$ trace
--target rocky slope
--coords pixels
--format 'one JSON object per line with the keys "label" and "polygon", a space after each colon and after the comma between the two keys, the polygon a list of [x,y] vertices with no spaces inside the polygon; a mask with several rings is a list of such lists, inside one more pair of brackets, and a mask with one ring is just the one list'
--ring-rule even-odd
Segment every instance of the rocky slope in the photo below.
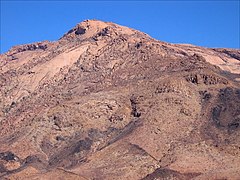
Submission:
{"label": "rocky slope", "polygon": [[16,46],[0,56],[0,179],[178,179],[240,179],[240,50],[204,48],[191,45],[172,44],[158,41],[141,32],[111,23],[94,20],[86,20],[72,29],[56,42],[47,41],[24,45]]}

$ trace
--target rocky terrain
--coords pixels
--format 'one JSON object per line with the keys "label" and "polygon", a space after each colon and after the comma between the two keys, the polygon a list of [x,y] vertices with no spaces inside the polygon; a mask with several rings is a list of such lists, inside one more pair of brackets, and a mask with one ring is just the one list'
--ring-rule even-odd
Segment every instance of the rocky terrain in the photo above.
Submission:
{"label": "rocky terrain", "polygon": [[240,179],[240,49],[212,48],[206,48],[183,44],[172,44],[156,40],[139,31],[111,23],[94,20],[86,20],[77,25],[57,41],[53,42],[45,41],[31,44],[15,46],[4,54],[0,54],[0,179],[44,179],[102,179],[106,180],[121,179]]}

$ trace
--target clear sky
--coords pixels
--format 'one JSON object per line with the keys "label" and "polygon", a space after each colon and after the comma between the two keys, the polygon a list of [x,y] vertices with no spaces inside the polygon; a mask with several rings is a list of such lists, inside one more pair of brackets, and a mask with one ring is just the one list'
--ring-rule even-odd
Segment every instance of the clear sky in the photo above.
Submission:
{"label": "clear sky", "polygon": [[11,46],[39,41],[46,40],[56,40],[78,23],[86,19],[96,19],[104,21],[109,21],[140,30],[159,40],[175,43],[185,43],[208,47],[219,47],[240,48],[240,38],[239,17],[240,5],[239,0],[233,1],[229,0],[221,1],[39,1],[15,1],[9,0],[7,1],[1,0],[1,21],[0,25],[1,35],[1,53],[6,52]]}

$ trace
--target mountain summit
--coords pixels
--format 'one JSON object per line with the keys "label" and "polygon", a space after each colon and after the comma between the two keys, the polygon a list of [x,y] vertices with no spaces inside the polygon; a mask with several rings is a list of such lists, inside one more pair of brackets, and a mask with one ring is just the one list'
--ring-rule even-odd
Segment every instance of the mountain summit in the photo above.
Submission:
{"label": "mountain summit", "polygon": [[52,42],[46,41],[12,47],[8,52],[0,55],[0,179],[179,179],[239,179],[240,145],[240,51],[236,49],[218,48],[206,48],[183,44],[174,44],[158,41],[139,31],[112,23],[93,20],[87,20],[78,24],[61,37],[58,41]]}
{"label": "mountain summit", "polygon": [[129,34],[129,35],[137,32],[138,31],[129,28],[112,23],[108,22],[104,22],[96,20],[86,20],[78,24],[72,29],[66,33],[63,37],[63,39],[66,38],[71,38],[69,39],[81,37],[84,38],[93,38],[97,36],[103,35],[104,36],[109,35],[107,36],[114,35],[125,34]]}

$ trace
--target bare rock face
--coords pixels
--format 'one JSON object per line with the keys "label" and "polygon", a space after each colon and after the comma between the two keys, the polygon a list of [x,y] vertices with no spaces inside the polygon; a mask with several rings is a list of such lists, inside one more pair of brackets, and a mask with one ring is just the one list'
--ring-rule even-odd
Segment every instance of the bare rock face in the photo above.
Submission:
{"label": "bare rock face", "polygon": [[240,179],[240,51],[232,49],[213,49],[181,44],[172,44],[158,41],[139,31],[111,23],[94,20],[86,20],[72,29],[56,42],[47,41],[14,47],[6,53],[0,56],[0,179]]}

